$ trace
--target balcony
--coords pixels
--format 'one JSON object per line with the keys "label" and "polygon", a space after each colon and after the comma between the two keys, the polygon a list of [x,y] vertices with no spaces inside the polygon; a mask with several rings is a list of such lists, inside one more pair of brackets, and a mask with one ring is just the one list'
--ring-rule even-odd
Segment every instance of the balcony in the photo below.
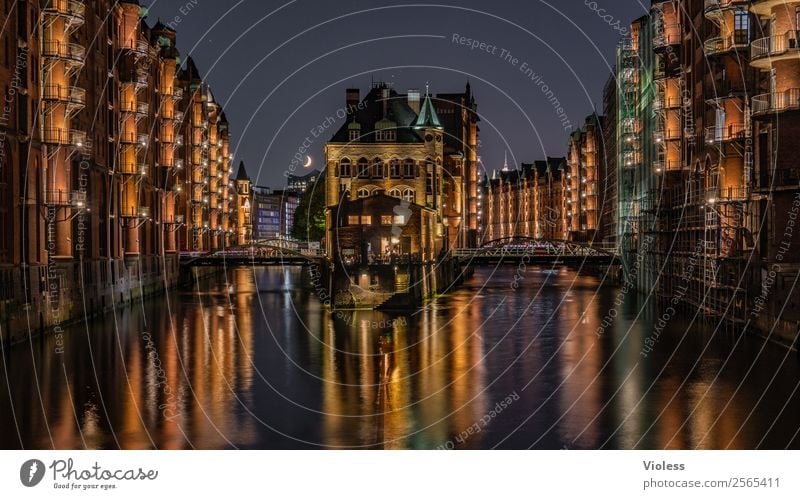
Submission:
{"label": "balcony", "polygon": [[175,111],[173,117],[174,120],[179,122],[183,122],[185,114],[181,111]]}
{"label": "balcony", "polygon": [[133,163],[127,162],[119,164],[117,171],[120,175],[133,176],[147,176],[148,167],[146,163]]}
{"label": "balcony", "polygon": [[680,160],[669,159],[667,160],[659,160],[653,161],[653,171],[658,174],[662,173],[666,171],[680,171],[682,168]]}
{"label": "balcony", "polygon": [[751,111],[753,116],[760,116],[779,113],[784,111],[800,109],[800,88],[793,88],[784,91],[758,95],[753,97],[751,103]]}
{"label": "balcony", "polygon": [[86,53],[85,47],[75,43],[67,43],[56,41],[44,41],[42,48],[42,57],[57,59],[70,63],[82,65],[85,61]]}
{"label": "balcony", "polygon": [[656,112],[667,110],[679,109],[681,105],[681,101],[680,97],[671,97],[657,96],[653,102],[653,108]]}
{"label": "balcony", "polygon": [[751,47],[751,59],[750,64],[754,67],[761,69],[769,69],[774,62],[791,59],[796,60],[800,51],[800,44],[797,42],[800,34],[797,30],[790,30],[783,34],[758,39],[752,42]]}
{"label": "balcony", "polygon": [[623,161],[623,166],[626,168],[634,168],[638,167],[641,163],[641,153],[633,151],[623,153],[622,157]]}
{"label": "balcony", "polygon": [[657,28],[656,33],[653,39],[653,46],[654,50],[660,50],[679,45],[681,41],[681,32],[679,24],[671,24],[669,25],[664,25],[661,29]]}
{"label": "balcony", "polygon": [[719,37],[714,37],[704,42],[704,52],[707,57],[718,56],[724,55],[730,52],[738,50],[743,50],[749,47],[749,44],[746,36],[731,37],[730,36],[725,38]]}
{"label": "balcony", "polygon": [[121,132],[119,138],[120,144],[133,145],[142,148],[148,147],[150,142],[150,138],[148,134],[144,133],[126,132]]}
{"label": "balcony", "polygon": [[82,149],[91,149],[91,143],[87,137],[86,132],[78,130],[70,130],[69,135],[70,141],[70,145],[77,148]]}
{"label": "balcony", "polygon": [[56,190],[44,191],[43,201],[45,205],[51,206],[68,207],[73,207],[73,197],[74,193],[70,191]]}
{"label": "balcony", "polygon": [[141,117],[143,117],[149,114],[149,104],[145,102],[139,102],[136,106],[136,114],[140,116]]}
{"label": "balcony", "polygon": [[83,88],[71,86],[53,85],[48,85],[43,88],[42,96],[43,100],[67,103],[73,112],[84,108],[86,103],[86,92]]}
{"label": "balcony", "polygon": [[717,22],[721,22],[724,15],[724,12],[746,7],[750,4],[750,0],[705,0],[704,5],[704,14],[707,19]]}
{"label": "balcony", "polygon": [[744,123],[731,123],[719,127],[715,126],[706,127],[705,132],[705,142],[710,145],[718,145],[733,141],[743,140],[749,136],[749,131]]}
{"label": "balcony", "polygon": [[667,129],[654,132],[653,137],[653,142],[657,144],[661,144],[668,141],[679,140],[681,137],[681,133],[679,129]]}
{"label": "balcony", "polygon": [[148,216],[142,216],[142,209],[135,206],[123,206],[119,208],[118,215],[121,218],[125,219],[129,219],[148,218]]}
{"label": "balcony", "polygon": [[744,186],[740,186],[736,187],[721,187],[716,195],[716,201],[721,202],[733,202],[747,200],[749,196],[749,188]]}
{"label": "balcony", "polygon": [[65,32],[71,33],[85,23],[85,3],[81,0],[50,0],[42,10],[43,16],[57,16],[65,19]]}
{"label": "balcony", "polygon": [[181,100],[183,97],[184,93],[183,88],[174,87],[172,95],[174,100]]}

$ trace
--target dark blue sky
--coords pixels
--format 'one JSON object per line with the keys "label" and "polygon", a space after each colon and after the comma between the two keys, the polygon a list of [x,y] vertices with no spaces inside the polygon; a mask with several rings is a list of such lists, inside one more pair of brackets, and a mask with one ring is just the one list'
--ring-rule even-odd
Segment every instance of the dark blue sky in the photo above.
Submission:
{"label": "dark blue sky", "polygon": [[[400,93],[429,84],[432,93],[461,91],[469,79],[482,117],[480,154],[486,169],[500,168],[507,148],[510,164],[565,154],[567,134],[550,98],[541,90],[547,84],[563,107],[567,120],[578,127],[595,106],[602,111],[602,88],[610,72],[620,32],[591,9],[606,8],[607,20],[620,20],[622,28],[644,13],[649,2],[634,0],[516,0],[442,0],[436,4],[378,0],[294,0],[151,0],[149,22],[172,23],[178,32],[178,45],[183,57],[191,55],[225,109],[231,123],[235,156],[245,161],[251,176],[263,185],[281,188],[292,157],[308,138],[312,144],[310,153],[317,168],[322,165],[322,145],[342,122],[335,117],[345,101],[345,88],[355,86],[366,92],[372,80],[391,82]],[[454,33],[487,44],[485,51],[453,42]],[[317,138],[310,131],[323,124],[330,115],[337,123]],[[515,64],[504,58],[503,48],[518,60]],[[525,75],[525,63],[535,76]]]}

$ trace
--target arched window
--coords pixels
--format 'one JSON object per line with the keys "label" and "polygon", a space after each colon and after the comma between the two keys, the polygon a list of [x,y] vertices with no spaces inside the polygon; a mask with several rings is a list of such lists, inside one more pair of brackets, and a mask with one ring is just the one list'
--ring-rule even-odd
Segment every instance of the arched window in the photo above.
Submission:
{"label": "arched window", "polygon": [[373,169],[372,174],[373,178],[384,178],[384,165],[383,161],[379,158],[373,158]]}
{"label": "arched window", "polygon": [[348,158],[344,158],[340,160],[339,173],[340,178],[348,178],[352,176],[351,167],[351,163]]}
{"label": "arched window", "polygon": [[411,158],[406,158],[403,164],[403,178],[414,178],[414,162]]}
{"label": "arched window", "polygon": [[405,201],[413,203],[415,202],[415,192],[413,189],[407,188],[403,190],[402,199]]}
{"label": "arched window", "polygon": [[390,162],[390,174],[391,178],[400,178],[401,176],[400,165],[400,161],[396,159],[392,159]]}
{"label": "arched window", "polygon": [[399,188],[394,188],[388,191],[388,195],[395,198],[402,199],[402,192]]}
{"label": "arched window", "polygon": [[358,160],[357,168],[357,172],[358,178],[369,178],[369,164],[367,158],[362,158]]}
{"label": "arched window", "polygon": [[358,198],[365,198],[370,196],[370,192],[368,189],[364,188],[360,188],[359,190],[358,188],[357,194]]}

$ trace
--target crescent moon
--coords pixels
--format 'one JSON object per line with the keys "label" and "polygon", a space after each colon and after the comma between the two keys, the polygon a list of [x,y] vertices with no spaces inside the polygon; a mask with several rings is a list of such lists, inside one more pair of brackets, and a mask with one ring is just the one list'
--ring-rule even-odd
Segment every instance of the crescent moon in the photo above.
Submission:
{"label": "crescent moon", "polygon": [[312,159],[311,157],[307,155],[306,163],[304,164],[304,168],[309,168],[312,164]]}

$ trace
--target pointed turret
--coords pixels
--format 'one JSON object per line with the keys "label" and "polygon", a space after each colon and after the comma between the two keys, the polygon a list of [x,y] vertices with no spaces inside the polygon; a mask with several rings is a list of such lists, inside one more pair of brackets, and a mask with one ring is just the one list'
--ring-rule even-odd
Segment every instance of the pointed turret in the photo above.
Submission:
{"label": "pointed turret", "polygon": [[240,163],[236,178],[236,181],[250,181],[250,179],[248,175],[243,161],[240,161]]}
{"label": "pointed turret", "polygon": [[415,129],[433,128],[442,130],[443,128],[433,105],[431,101],[429,93],[426,88],[426,96],[414,126]]}

